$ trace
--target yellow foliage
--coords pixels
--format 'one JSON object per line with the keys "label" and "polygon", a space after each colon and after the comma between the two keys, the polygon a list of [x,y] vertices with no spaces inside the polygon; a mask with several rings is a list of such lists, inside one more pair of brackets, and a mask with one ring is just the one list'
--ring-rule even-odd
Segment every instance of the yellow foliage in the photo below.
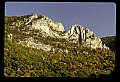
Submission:
{"label": "yellow foliage", "polygon": [[90,63],[91,66],[94,64]]}
{"label": "yellow foliage", "polygon": [[30,77],[30,73],[25,73],[24,76],[26,77]]}
{"label": "yellow foliage", "polygon": [[11,73],[11,77],[15,77],[16,73],[17,72],[13,71]]}
{"label": "yellow foliage", "polygon": [[59,57],[59,60],[61,60],[61,57]]}
{"label": "yellow foliage", "polygon": [[15,74],[17,73],[11,73],[11,77],[15,77]]}
{"label": "yellow foliage", "polygon": [[54,59],[54,63],[58,63],[58,60]]}
{"label": "yellow foliage", "polygon": [[102,64],[106,66],[108,64],[104,63]]}
{"label": "yellow foliage", "polygon": [[5,72],[4,75],[6,78],[8,76]]}
{"label": "yellow foliage", "polygon": [[6,48],[4,48],[4,51],[8,51],[8,49]]}
{"label": "yellow foliage", "polygon": [[68,72],[72,75],[74,75],[74,71],[72,71]]}
{"label": "yellow foliage", "polygon": [[76,69],[75,71],[74,69],[74,73],[77,73]]}
{"label": "yellow foliage", "polygon": [[20,56],[24,59],[26,59],[26,56],[24,55]]}
{"label": "yellow foliage", "polygon": [[84,65],[87,65],[87,62],[84,62]]}
{"label": "yellow foliage", "polygon": [[82,67],[82,63],[79,63],[79,66]]}

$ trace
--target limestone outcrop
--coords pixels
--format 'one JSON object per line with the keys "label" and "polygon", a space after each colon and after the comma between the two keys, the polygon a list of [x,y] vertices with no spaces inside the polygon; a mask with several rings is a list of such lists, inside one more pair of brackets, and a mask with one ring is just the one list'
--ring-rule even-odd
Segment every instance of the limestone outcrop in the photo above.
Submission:
{"label": "limestone outcrop", "polygon": [[35,43],[33,38],[31,37],[29,38],[28,38],[24,41],[19,41],[19,44],[21,44],[26,47],[30,47],[38,49],[41,49],[47,51],[52,51],[53,53],[58,52],[67,52],[68,54],[68,50],[67,49],[55,48],[53,47],[55,46],[47,45],[46,45],[40,42],[36,43]]}
{"label": "limestone outcrop", "polygon": [[32,30],[33,29],[41,29],[47,33],[49,33],[49,31],[51,28],[57,31],[65,31],[64,28],[63,24],[59,22],[55,22],[51,20],[53,19],[51,19],[46,16],[42,15],[32,14],[29,18],[25,18],[24,21],[26,21],[25,25],[29,25],[31,23],[30,29]]}
{"label": "limestone outcrop", "polygon": [[97,38],[94,32],[89,30],[88,28],[84,28],[84,27],[78,24],[74,24],[76,25],[71,26],[70,30],[65,34],[68,36],[68,40],[72,41],[73,42],[77,42],[79,46],[80,45],[83,45],[84,47],[97,48],[104,48],[109,49],[105,44],[103,45],[102,46],[102,42],[100,38]]}
{"label": "limestone outcrop", "polygon": [[[78,24],[75,24],[69,28],[71,29],[65,32],[63,24],[59,22],[55,22],[50,19],[49,17],[42,15],[35,14],[31,14],[29,15],[22,16],[23,20],[22,22],[22,20],[18,20],[15,22],[13,22],[11,23],[12,27],[18,27],[19,30],[21,28],[19,27],[24,27],[24,31],[25,29],[30,35],[30,32],[36,30],[40,30],[37,34],[38,36],[41,35],[44,37],[51,36],[49,37],[59,38],[63,38],[72,43],[78,43],[78,45],[83,45],[84,47],[95,48],[93,49],[98,48],[99,48],[103,49],[101,48],[110,49],[105,45],[106,44],[102,45],[102,42],[100,38],[97,38],[94,32],[89,30],[89,29],[82,26]],[[68,50],[67,49],[53,48],[55,47],[50,45],[46,45],[40,42],[42,41],[39,41],[39,43],[35,43],[33,38],[31,37],[32,38],[28,38],[24,41],[20,41],[18,42],[26,46],[38,49],[41,49],[47,51],[51,51],[55,52],[57,49],[57,51],[68,52]],[[8,38],[11,38],[12,37],[11,33],[9,36],[8,34]]]}

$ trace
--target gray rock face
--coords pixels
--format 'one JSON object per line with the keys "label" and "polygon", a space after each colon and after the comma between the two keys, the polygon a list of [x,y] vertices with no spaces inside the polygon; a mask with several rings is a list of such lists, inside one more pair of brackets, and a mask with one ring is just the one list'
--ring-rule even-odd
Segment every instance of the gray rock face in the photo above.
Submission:
{"label": "gray rock face", "polygon": [[29,29],[30,30],[36,29],[41,30],[45,32],[47,36],[56,37],[60,37],[58,33],[55,31],[61,31],[61,32],[65,31],[64,28],[63,24],[59,22],[55,22],[51,20],[53,19],[51,19],[46,16],[42,15],[32,14],[32,15],[28,17],[30,18],[24,18],[25,24]]}
{"label": "gray rock face", "polygon": [[44,31],[49,34],[49,31],[51,28],[57,31],[65,31],[64,28],[63,24],[59,22],[55,22],[51,20],[51,19],[46,16],[42,16],[40,19],[39,16],[40,15],[34,14],[33,15],[28,18],[29,19],[24,19],[24,21],[28,21],[24,24],[27,25],[30,23],[31,23],[31,28],[30,26],[31,31],[33,29],[40,29]]}
{"label": "gray rock face", "polygon": [[51,50],[51,46],[50,45],[46,45],[39,42],[40,43],[35,43],[33,38],[31,37],[29,38],[24,41],[19,41],[19,44],[21,44],[25,46],[34,48],[39,49],[45,50],[46,51],[50,51]]}
{"label": "gray rock face", "polygon": [[[89,30],[88,28],[84,28],[84,27],[78,24],[76,24],[72,26],[71,26],[70,30],[64,33],[64,28],[63,24],[59,22],[55,22],[51,19],[46,16],[42,15],[33,14],[25,17],[23,15],[24,19],[24,21],[20,21],[14,22],[13,21],[12,26],[16,26],[19,27],[24,24],[28,29],[29,27],[29,30],[33,30],[35,29],[40,30],[41,34],[42,32],[43,37],[47,37],[47,36],[60,38],[64,38],[68,40],[70,42],[74,43],[78,43],[78,45],[83,45],[85,47],[95,48],[99,48],[103,49],[101,48],[110,49],[105,45],[106,44],[102,45],[102,42],[100,38],[97,38],[94,32]],[[46,45],[42,43],[39,40],[39,43],[35,43],[33,38],[31,37],[32,38],[28,38],[24,41],[20,41],[18,42],[26,46],[38,49],[41,49],[46,51],[50,51],[52,50],[54,52],[59,50],[61,53],[61,51],[63,52],[67,52],[68,54],[68,50],[66,49],[60,49],[52,48],[55,46],[47,45]],[[8,38],[11,38],[12,35],[8,35]],[[39,33],[36,34],[39,35]]]}
{"label": "gray rock face", "polygon": [[67,33],[68,34],[66,34],[69,40],[75,40],[73,41],[77,43],[77,41],[79,45],[82,45],[86,47],[95,48],[103,48],[108,49],[110,48],[106,47],[105,43],[103,47],[101,39],[96,37],[96,35],[92,32],[94,31],[91,31],[87,28],[85,28],[77,24],[76,24],[74,25],[73,25]]}
{"label": "gray rock face", "polygon": [[50,45],[46,45],[40,42],[39,43],[35,43],[33,38],[31,37],[29,38],[24,41],[19,41],[19,44],[22,44],[23,46],[30,47],[38,49],[41,49],[47,51],[51,51],[55,53],[56,52],[64,52],[68,53],[68,50],[67,49],[55,48],[54,47]]}
{"label": "gray rock face", "polygon": [[50,28],[51,26],[54,30],[59,31],[65,31],[64,28],[63,24],[59,22],[50,22],[49,26],[50,24]]}

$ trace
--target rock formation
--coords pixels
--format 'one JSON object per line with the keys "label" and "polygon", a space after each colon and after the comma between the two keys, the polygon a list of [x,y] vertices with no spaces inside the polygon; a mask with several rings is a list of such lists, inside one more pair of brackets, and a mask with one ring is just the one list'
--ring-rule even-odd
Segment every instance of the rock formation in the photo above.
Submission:
{"label": "rock formation", "polygon": [[[56,38],[56,37],[59,38],[63,38],[72,43],[78,43],[78,46],[81,45],[85,46],[83,47],[95,48],[99,48],[103,49],[101,48],[110,49],[104,45],[106,44],[102,45],[102,42],[100,38],[97,38],[94,32],[89,30],[88,28],[84,28],[84,27],[78,24],[73,24],[75,25],[71,26],[70,30],[69,30],[66,32],[65,32],[63,24],[59,22],[55,22],[51,20],[53,19],[48,18],[47,16],[34,14],[32,14],[28,15],[22,16],[23,20],[17,20],[16,22],[12,22],[11,25],[11,26],[15,28],[15,27],[19,27],[17,28],[20,29],[20,27],[24,27],[24,30],[29,31],[29,35],[30,33],[30,31],[35,30],[41,30],[36,34],[38,35],[42,34],[42,37],[46,37],[48,36]],[[40,41],[37,43],[33,42],[36,41],[31,37],[28,38],[24,41],[19,41],[19,43],[26,45],[26,46],[38,49],[42,49],[46,51],[53,51],[57,50],[65,52],[69,52],[68,51],[67,49],[54,48],[54,46],[48,45],[46,45],[40,42]],[[9,39],[11,35],[8,35]]]}
{"label": "rock formation", "polygon": [[78,24],[74,24],[76,25],[71,26],[70,30],[68,31],[66,35],[68,36],[68,39],[73,41],[74,39],[74,42],[78,42],[78,45],[82,45],[86,47],[95,48],[104,48],[109,49],[109,48],[105,46],[105,43],[103,47],[101,39],[96,37],[95,32],[94,34],[92,30],[91,32],[88,28],[85,28]]}
{"label": "rock formation", "polygon": [[50,28],[47,27],[50,27],[55,30],[58,31],[64,31],[64,25],[63,27],[62,23],[58,22],[55,22],[51,20],[51,19],[46,16],[39,15],[35,14],[32,14],[29,18],[25,18],[24,21],[26,21],[25,25],[29,25],[31,23],[30,29],[32,30],[33,29],[41,29],[47,33],[49,33]]}

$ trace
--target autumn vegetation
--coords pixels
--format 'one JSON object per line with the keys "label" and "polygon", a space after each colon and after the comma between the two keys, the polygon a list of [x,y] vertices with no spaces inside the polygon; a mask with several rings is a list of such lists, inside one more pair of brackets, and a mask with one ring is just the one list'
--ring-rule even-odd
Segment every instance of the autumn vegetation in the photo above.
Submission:
{"label": "autumn vegetation", "polygon": [[[20,44],[19,45],[17,39],[21,39],[25,37],[29,37],[26,33],[26,35],[21,32],[18,31],[17,28],[12,29],[9,27],[9,23],[12,21],[14,21],[21,17],[15,18],[17,17],[8,17],[6,18],[5,19],[5,25],[4,30],[5,28],[4,34],[5,32],[4,39],[4,76],[7,77],[73,77],[86,78],[90,78],[94,77],[95,78],[104,78],[106,75],[108,78],[111,74],[111,73],[115,71],[115,53],[111,51],[104,49],[97,48],[97,49],[86,48],[81,45],[79,46],[75,45],[77,44],[68,43],[64,43],[64,41],[66,40],[61,39],[48,37],[44,39],[40,38],[40,34],[39,37],[34,37],[34,39],[39,39],[47,44],[55,45],[57,47],[66,48],[70,51],[68,53],[62,52],[56,53],[45,51],[38,49],[34,49],[30,47],[26,47]],[[17,35],[11,40],[7,39],[7,34],[9,34],[10,33]],[[57,41],[61,42],[64,44],[58,44]],[[31,36],[33,35],[31,34],[30,34]]]}
{"label": "autumn vegetation", "polygon": [[101,39],[103,43],[104,44],[109,47],[112,52],[116,53],[116,36],[108,36],[106,37],[102,37]]}

